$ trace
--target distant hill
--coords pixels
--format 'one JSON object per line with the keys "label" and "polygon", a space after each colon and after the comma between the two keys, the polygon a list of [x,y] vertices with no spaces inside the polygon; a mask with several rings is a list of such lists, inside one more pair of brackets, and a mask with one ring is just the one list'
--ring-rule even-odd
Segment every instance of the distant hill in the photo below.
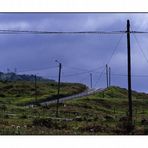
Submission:
{"label": "distant hill", "polygon": [[[25,74],[19,75],[21,74],[17,74],[13,72],[6,73],[0,72],[0,81],[20,81],[18,80],[23,81],[34,81],[35,79],[35,75],[29,75]],[[55,82],[55,80],[50,79],[46,79],[42,77],[38,76],[36,77],[37,81],[42,81]]]}
{"label": "distant hill", "polygon": [[[113,86],[109,87],[108,89],[106,89],[104,93],[105,97],[110,98],[127,98],[128,94],[128,90],[125,88],[123,88],[115,86]],[[148,99],[148,94],[143,92],[139,92],[132,90],[132,98],[137,99]]]}

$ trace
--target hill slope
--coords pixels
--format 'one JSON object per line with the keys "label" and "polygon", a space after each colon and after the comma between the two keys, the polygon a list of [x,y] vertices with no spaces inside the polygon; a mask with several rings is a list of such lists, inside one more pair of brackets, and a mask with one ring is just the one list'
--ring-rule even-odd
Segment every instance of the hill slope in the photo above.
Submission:
{"label": "hill slope", "polygon": [[[6,104],[23,105],[25,105],[31,103],[38,103],[46,100],[55,99],[57,98],[57,84],[56,82],[52,82],[46,81],[48,82],[41,81],[37,81],[36,86],[35,88],[35,83],[31,81],[14,81],[16,82],[11,81],[5,82],[1,81],[0,84],[0,102]],[[67,96],[78,93],[83,92],[86,88],[86,86],[81,84],[75,83],[61,83],[60,97],[61,96]]]}
{"label": "hill slope", "polygon": [[[10,105],[5,107],[3,106],[0,107],[1,112],[0,113],[0,118],[2,119],[0,123],[0,134],[10,134],[49,135],[112,135],[141,134],[148,134],[148,95],[143,93],[133,92],[133,111],[135,128],[132,133],[128,133],[126,129],[126,120],[128,108],[127,90],[122,88],[116,87],[111,87],[102,92],[82,98],[78,98],[74,100],[70,100],[65,102],[59,106],[59,118],[55,118],[56,112],[56,105],[51,105],[43,107],[44,106],[37,106],[33,108],[27,108],[18,106]],[[70,88],[68,86],[67,90]]]}

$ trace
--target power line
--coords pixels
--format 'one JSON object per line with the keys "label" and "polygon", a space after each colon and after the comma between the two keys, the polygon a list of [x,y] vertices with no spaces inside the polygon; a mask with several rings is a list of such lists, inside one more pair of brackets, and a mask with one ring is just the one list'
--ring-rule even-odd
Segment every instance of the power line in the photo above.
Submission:
{"label": "power line", "polygon": [[[0,32],[0,34],[27,34],[25,33],[32,34],[124,34],[128,32],[126,31],[43,31],[39,30],[41,31],[37,30],[17,30],[5,29],[1,29]],[[147,34],[148,32],[146,31],[130,31],[131,34]]]}
{"label": "power line", "polygon": [[[85,72],[83,68],[83,70],[83,72],[69,74],[63,75],[61,76],[65,78],[66,77],[71,77],[79,75],[86,74],[91,73],[89,72],[95,73],[95,71],[97,71],[102,68],[104,67],[102,66],[89,70],[86,70],[85,68]],[[41,71],[50,69],[57,68],[57,66],[52,67],[42,68],[36,69],[24,70],[16,72],[19,73],[32,72],[37,71]],[[58,76],[51,76],[49,77],[55,78]],[[78,70],[78,69],[81,70],[82,70],[82,69],[77,68],[79,69],[75,68]],[[72,67],[67,67],[70,68],[74,68]]]}
{"label": "power line", "polygon": [[88,71],[88,69],[84,69],[76,67],[74,67],[64,66],[64,68],[66,68],[74,70],[87,71]]}
{"label": "power line", "polygon": [[100,66],[96,68],[90,70],[86,69],[79,68],[77,67],[65,66],[63,67],[66,68],[74,70],[86,71],[91,72],[89,71],[94,71],[100,69],[104,67],[104,65],[102,66]]}
{"label": "power line", "polygon": [[61,76],[65,77],[69,77],[79,75],[90,73],[92,73],[99,70],[100,69],[101,69],[105,66],[101,66],[90,70],[87,70],[83,72],[76,73],[64,75]]}
{"label": "power line", "polygon": [[[92,73],[100,73],[95,71],[99,71],[98,70],[103,68],[103,66],[102,66],[94,69],[93,69],[81,72],[69,74],[64,74],[66,75],[62,74],[63,79],[64,78],[71,77],[75,77],[75,76],[87,74]],[[58,77],[54,75],[55,76],[49,76],[53,78],[54,78]]]}
{"label": "power line", "polygon": [[[127,77],[127,74],[111,74],[112,76],[116,76]],[[133,74],[135,75],[131,75],[131,77],[148,77],[148,75],[139,75]]]}
{"label": "power line", "polygon": [[76,32],[72,31],[39,31],[25,30],[16,30],[2,29],[4,30],[0,30],[0,34],[21,34],[19,33],[23,34],[27,34],[25,33],[32,34],[118,34],[127,33],[124,31],[74,31]]}
{"label": "power line", "polygon": [[[111,56],[108,61],[107,64],[109,64],[112,59],[112,58],[114,55],[120,43],[123,36],[123,34],[122,34],[117,42],[117,43],[111,55]],[[99,77],[98,82],[97,80],[94,86],[96,87],[97,83],[99,82],[103,75],[103,73],[105,70],[105,68],[104,68]]]}
{"label": "power line", "polygon": [[50,69],[57,68],[57,66],[55,66],[53,67],[41,68],[37,69],[33,69],[27,70],[17,71],[17,73],[32,72],[35,71],[41,71]]}
{"label": "power line", "polygon": [[105,65],[104,68],[100,74],[98,79],[99,80],[95,82],[94,86],[95,88],[98,82],[99,82],[103,75],[106,68],[105,69]]}
{"label": "power line", "polygon": [[62,77],[71,77],[84,74],[87,74],[94,71],[86,71],[88,72],[84,72],[76,73],[72,74],[62,75]]}
{"label": "power line", "polygon": [[135,34],[147,34],[148,32],[144,31],[130,31],[130,33]]}
{"label": "power line", "polygon": [[117,42],[117,43],[112,53],[110,58],[109,59],[107,63],[108,66],[111,61],[120,43],[123,36],[123,34],[122,34]]}
{"label": "power line", "polygon": [[[140,74],[132,74],[131,77],[148,77],[148,74],[145,74],[145,75],[140,75]],[[121,77],[127,77],[127,74],[118,74],[118,73],[112,73],[111,76],[121,76]],[[103,75],[106,75],[106,73],[105,72],[101,72]],[[105,69],[105,68],[104,68]],[[104,71],[105,71],[105,70]]]}
{"label": "power line", "polygon": [[145,54],[137,38],[135,34],[133,34],[133,35],[138,47],[139,47],[138,50],[139,48],[146,61],[148,64],[148,59]]}
{"label": "power line", "polygon": [[[104,66],[96,68],[94,69],[88,70],[84,69],[86,70],[83,69],[83,70],[84,72],[77,73],[65,75],[63,75],[63,77],[67,77],[72,76],[79,75],[91,72],[96,71],[97,68],[98,71],[98,68],[102,68]],[[26,70],[18,71],[18,73],[32,72],[35,71],[41,71],[50,69],[57,68],[57,65],[56,67],[54,66],[55,67],[50,67],[44,68],[34,69]],[[82,69],[76,68],[76,70],[82,70]],[[67,67],[70,68],[74,68],[72,67]],[[53,77],[57,77],[55,76],[50,76]]]}
{"label": "power line", "polygon": [[73,70],[75,69],[76,70],[80,70],[84,72],[91,72],[96,71],[103,68],[105,66],[99,66],[99,67],[88,70],[89,69],[84,69],[73,67],[68,67],[70,66],[66,67],[68,66],[65,67]]}
{"label": "power line", "polygon": [[88,80],[88,76],[90,75],[87,75],[87,76],[85,75],[86,76],[80,79],[79,80],[80,83],[85,83],[85,80],[89,81]]}

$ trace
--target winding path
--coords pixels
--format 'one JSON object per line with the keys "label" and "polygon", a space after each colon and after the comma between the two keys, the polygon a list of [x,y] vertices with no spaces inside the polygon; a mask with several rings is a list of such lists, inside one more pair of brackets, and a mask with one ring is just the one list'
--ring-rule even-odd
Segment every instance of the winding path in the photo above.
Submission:
{"label": "winding path", "polygon": [[[59,99],[59,103],[62,103],[67,100],[70,100],[82,97],[91,95],[95,93],[104,91],[106,89],[99,88],[101,89],[95,89],[97,90],[93,89],[88,89],[87,91],[77,94],[71,96],[65,97]],[[52,101],[48,101],[40,103],[40,105],[45,106],[50,104],[54,104],[57,103],[57,100],[50,100]]]}

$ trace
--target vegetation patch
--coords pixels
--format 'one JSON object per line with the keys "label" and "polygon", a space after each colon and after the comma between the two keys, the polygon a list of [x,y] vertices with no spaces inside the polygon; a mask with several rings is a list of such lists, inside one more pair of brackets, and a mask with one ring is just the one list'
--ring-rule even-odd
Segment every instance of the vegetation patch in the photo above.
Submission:
{"label": "vegetation patch", "polygon": [[[130,131],[129,133],[127,115],[128,117],[128,105],[127,90],[117,87],[110,87],[103,92],[99,92],[92,95],[65,101],[61,104],[59,104],[59,116],[56,118],[57,108],[56,104],[52,104],[45,106],[38,105],[40,106],[28,107],[22,105],[33,101],[35,104],[34,89],[34,84],[30,82],[24,82],[20,81],[15,83],[9,82],[4,83],[0,82],[1,91],[4,95],[4,97],[0,97],[0,134],[3,135],[127,135],[131,134],[136,135],[148,135],[148,94],[140,93],[133,91],[132,95],[133,105],[133,123],[134,127],[131,133]],[[45,99],[57,99],[57,82],[47,83],[40,82],[38,85],[39,94],[37,98],[37,102],[43,101]],[[61,96],[70,95],[77,92],[78,93],[86,89],[88,89],[83,84],[62,83]],[[24,93],[19,93],[23,90]],[[8,85],[10,87],[5,87]]]}

